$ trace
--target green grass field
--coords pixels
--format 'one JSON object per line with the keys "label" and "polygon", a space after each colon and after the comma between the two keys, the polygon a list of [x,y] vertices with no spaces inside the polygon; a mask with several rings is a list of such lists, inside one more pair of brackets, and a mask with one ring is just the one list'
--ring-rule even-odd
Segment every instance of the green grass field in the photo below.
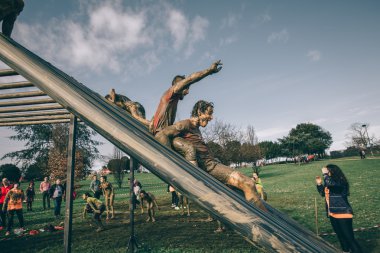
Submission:
{"label": "green grass field", "polygon": [[[316,231],[315,220],[315,199],[317,200],[319,233],[332,233],[332,228],[325,214],[323,198],[319,196],[316,190],[314,180],[315,176],[321,174],[320,170],[322,166],[328,163],[335,163],[343,169],[351,184],[351,192],[350,201],[355,212],[354,221],[354,228],[367,228],[354,233],[365,252],[380,252],[380,228],[370,228],[379,224],[380,210],[380,198],[377,190],[380,183],[380,159],[341,159],[315,162],[300,166],[291,164],[275,165],[263,167],[260,175],[268,195],[268,203],[274,207],[284,212],[312,231]],[[191,217],[181,216],[179,211],[175,211],[170,207],[171,197],[166,191],[166,184],[161,181],[151,174],[137,174],[136,176],[142,183],[144,189],[155,194],[161,207],[161,211],[157,212],[157,223],[145,223],[146,215],[136,212],[136,220],[135,229],[141,248],[138,252],[259,252],[254,247],[232,231],[228,230],[224,233],[213,233],[217,226],[216,222],[206,222],[207,213],[195,205],[191,206]],[[89,220],[82,220],[81,215],[83,201],[80,197],[74,201],[73,240],[73,252],[125,252],[130,235],[127,180],[123,189],[117,189],[116,202],[116,219],[104,223],[106,227],[105,231],[97,233],[89,225]],[[13,235],[5,237],[5,231],[0,231],[0,253],[11,252],[54,252],[63,250],[63,231],[49,232],[43,232],[34,236],[27,235],[19,236]],[[26,206],[24,212],[27,229],[39,229],[48,224],[58,225],[62,220],[55,220],[52,210],[43,211],[39,193],[34,204],[34,212],[26,212]],[[339,248],[335,235],[321,235],[321,237]],[[82,181],[80,193],[87,191],[89,181]],[[242,171],[248,175],[253,171],[249,168],[243,168]],[[17,228],[18,222],[16,218],[15,223]]]}

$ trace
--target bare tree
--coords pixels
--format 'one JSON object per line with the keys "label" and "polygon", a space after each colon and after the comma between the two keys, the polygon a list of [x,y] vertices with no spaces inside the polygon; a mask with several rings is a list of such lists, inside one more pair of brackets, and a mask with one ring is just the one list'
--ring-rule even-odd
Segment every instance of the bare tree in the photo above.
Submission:
{"label": "bare tree", "polygon": [[246,129],[245,136],[245,143],[247,143],[251,145],[255,145],[258,144],[258,138],[256,134],[256,132],[253,126],[252,125],[248,125]]}
{"label": "bare tree", "polygon": [[203,130],[202,131],[202,135],[206,143],[209,142],[214,142],[224,147],[228,142],[235,141],[240,141],[241,137],[241,133],[236,127],[229,123],[224,123],[223,121],[216,119],[215,121]]}
{"label": "bare tree", "polygon": [[362,123],[356,122],[351,125],[349,129],[349,133],[346,136],[347,139],[346,144],[347,147],[354,147],[363,149],[372,146],[370,145],[376,143],[376,139],[374,135],[370,136],[369,136],[368,132],[368,128],[371,126],[367,123]]}

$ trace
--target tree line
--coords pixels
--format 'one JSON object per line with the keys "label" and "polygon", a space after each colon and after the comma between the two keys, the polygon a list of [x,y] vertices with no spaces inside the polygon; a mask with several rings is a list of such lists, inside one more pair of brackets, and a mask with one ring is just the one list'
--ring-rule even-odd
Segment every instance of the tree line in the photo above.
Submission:
{"label": "tree line", "polygon": [[[254,127],[250,125],[244,129],[217,119],[201,132],[204,139],[214,157],[227,165],[234,164],[238,166],[244,163],[254,163],[260,159],[269,159],[279,157],[293,157],[306,154],[314,154],[323,158],[326,154],[326,150],[332,145],[332,137],[330,132],[313,123],[301,123],[291,129],[287,135],[275,141],[259,141]],[[11,127],[15,133],[10,139],[25,142],[24,149],[6,154],[2,158],[9,158],[22,168],[20,169],[13,164],[0,165],[0,174],[4,175],[14,170],[14,177],[19,177],[22,173],[26,179],[42,178],[46,176],[65,178],[67,163],[67,150],[69,130],[68,124],[51,124],[42,125],[20,126]],[[75,176],[79,180],[89,173],[95,159],[101,158],[97,147],[102,144],[94,139],[96,132],[82,124],[78,124]],[[332,151],[331,156],[341,157],[347,155],[357,155],[359,150],[365,150],[373,152],[380,152],[380,142],[373,136],[368,134],[369,123],[355,123],[350,126],[347,136],[346,151]],[[128,168],[129,162],[127,157],[122,157],[122,153],[115,148],[113,157],[108,159],[107,165],[116,177],[115,179],[120,185],[123,181],[124,173]]]}

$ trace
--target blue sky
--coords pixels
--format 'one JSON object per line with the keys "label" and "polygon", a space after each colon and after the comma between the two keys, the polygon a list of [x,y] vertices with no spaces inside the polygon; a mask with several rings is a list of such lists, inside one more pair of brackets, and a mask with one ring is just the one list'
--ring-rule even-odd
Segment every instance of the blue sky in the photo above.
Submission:
{"label": "blue sky", "polygon": [[[259,140],[274,140],[287,134],[291,128],[302,122],[312,122],[331,132],[334,140],[331,150],[343,149],[348,127],[355,122],[370,123],[369,134],[380,137],[379,101],[380,89],[380,1],[310,1],[306,0],[278,1],[223,1],[219,0],[199,1],[113,1],[35,0],[26,2],[25,8],[17,20],[12,37],[20,43],[100,94],[107,94],[111,88],[143,104],[149,118],[153,115],[161,95],[170,85],[175,74],[188,74],[208,67],[213,61],[221,59],[224,65],[222,71],[193,85],[188,96],[179,104],[177,120],[187,118],[194,103],[201,98],[215,103],[215,117],[225,122],[244,128],[248,125],[255,126]],[[20,148],[20,144],[13,142],[0,148],[0,155]],[[0,128],[0,140],[4,143],[9,143],[6,138],[12,133],[7,128]],[[112,146],[107,141],[100,150],[104,156],[112,153]]]}

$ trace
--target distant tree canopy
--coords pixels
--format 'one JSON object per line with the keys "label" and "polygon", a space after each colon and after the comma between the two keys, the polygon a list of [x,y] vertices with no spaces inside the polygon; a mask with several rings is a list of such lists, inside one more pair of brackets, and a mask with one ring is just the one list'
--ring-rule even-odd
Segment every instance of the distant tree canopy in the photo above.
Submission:
{"label": "distant tree canopy", "polygon": [[18,182],[21,176],[21,172],[19,168],[16,165],[12,164],[4,164],[0,166],[0,174],[1,178],[6,178],[12,182]]}
{"label": "distant tree canopy", "polygon": [[43,174],[43,170],[35,163],[27,167],[23,170],[25,173],[25,179],[30,181],[31,180],[42,180],[45,176],[45,174]]}
{"label": "distant tree canopy", "polygon": [[322,156],[325,154],[325,150],[331,146],[332,142],[332,138],[330,133],[319,126],[311,123],[300,123],[295,128],[291,129],[288,135],[278,140],[282,148],[283,154],[288,156],[292,156],[302,154],[317,154]]}
{"label": "distant tree canopy", "polygon": [[[69,124],[51,124],[20,126],[10,127],[17,133],[9,138],[13,140],[26,142],[24,149],[6,154],[2,158],[10,158],[16,162],[16,164],[21,164],[24,168],[34,164],[42,170],[42,174],[47,175],[53,174],[56,177],[66,178],[67,151],[69,130]],[[97,148],[101,143],[92,139],[97,133],[83,124],[78,124],[77,132],[76,155],[76,176],[80,178],[90,169],[94,160],[99,157],[99,152]]]}
{"label": "distant tree canopy", "polygon": [[121,189],[124,178],[126,172],[129,168],[129,158],[126,156],[122,156],[122,151],[120,150],[116,147],[114,147],[114,150],[113,159],[109,160],[108,164],[107,165],[108,168],[112,173],[116,182],[117,183],[119,188]]}
{"label": "distant tree canopy", "polygon": [[266,159],[270,159],[281,156],[283,152],[282,151],[281,146],[278,142],[268,141],[264,141],[259,143],[259,146],[263,156]]}

